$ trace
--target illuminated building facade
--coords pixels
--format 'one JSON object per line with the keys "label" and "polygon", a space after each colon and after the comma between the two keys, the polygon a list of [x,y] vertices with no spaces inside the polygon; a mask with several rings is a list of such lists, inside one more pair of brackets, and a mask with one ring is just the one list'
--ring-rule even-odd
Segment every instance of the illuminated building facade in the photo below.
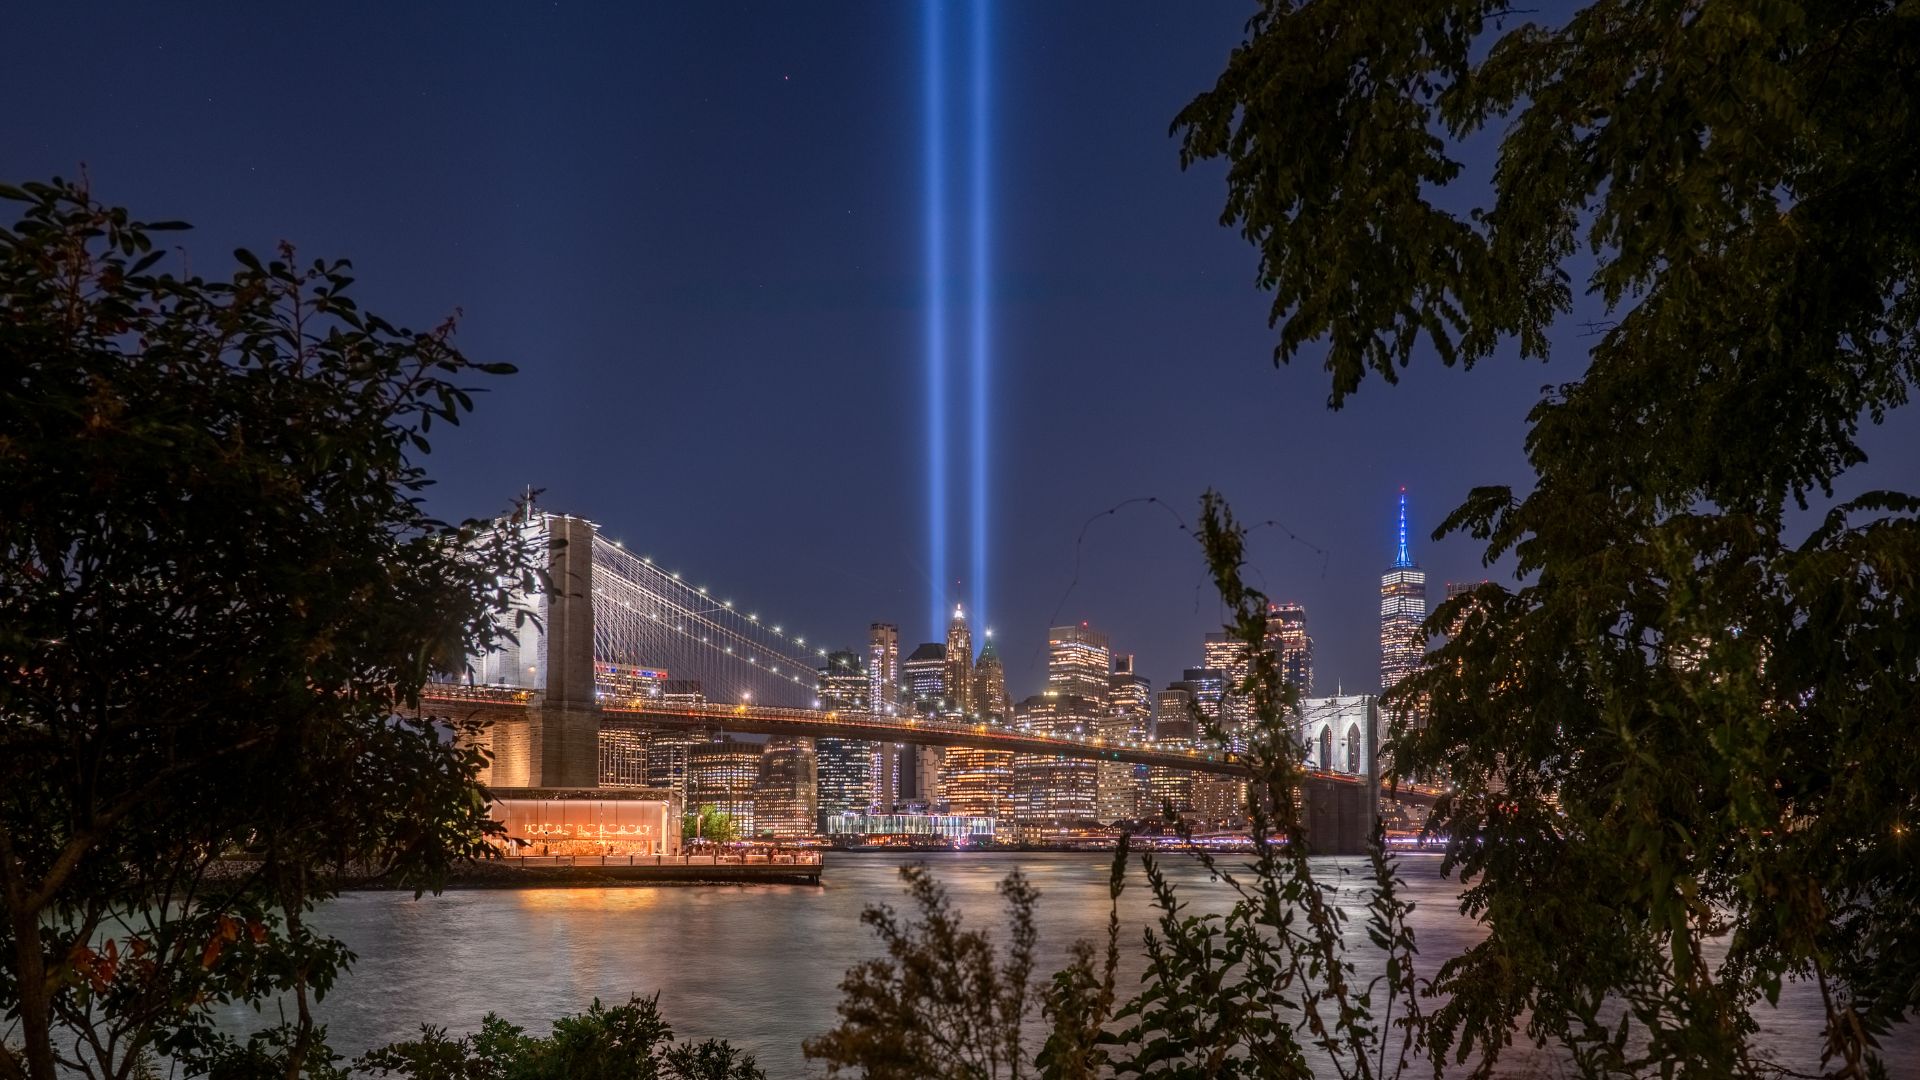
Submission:
{"label": "illuminated building facade", "polygon": [[1411,558],[1408,537],[1406,493],[1403,487],[1400,495],[1397,556],[1393,564],[1381,578],[1380,605],[1381,689],[1390,689],[1418,668],[1424,653],[1424,637],[1421,628],[1427,614],[1425,573]]}
{"label": "illuminated building facade", "polygon": [[711,741],[712,733],[701,730],[663,729],[648,734],[646,755],[647,785],[652,788],[670,791],[684,803],[688,793],[688,754],[692,747]]}
{"label": "illuminated building facade", "polygon": [[1051,628],[1048,633],[1048,692],[1063,697],[1079,697],[1098,704],[1102,713],[1105,709],[1111,668],[1109,644],[1105,634],[1091,629],[1084,623]]}
{"label": "illuminated building facade", "polygon": [[488,814],[503,826],[505,833],[496,841],[510,854],[586,855],[670,855],[680,853],[680,804],[656,792],[617,792],[592,789],[499,789],[493,791]]}
{"label": "illuminated building facade", "polygon": [[1014,755],[1009,752],[969,747],[946,747],[940,773],[944,804],[951,814],[994,819],[1007,824],[1012,818]]}
{"label": "illuminated building facade", "polygon": [[[815,741],[816,771],[816,813],[823,819],[832,814],[867,813],[877,802],[875,759],[881,744],[863,740],[820,738]],[[822,709],[869,713],[871,684],[856,652],[842,651],[831,653],[820,671],[818,685]]]}
{"label": "illuminated building facade", "polygon": [[928,716],[940,715],[952,711],[948,693],[946,646],[941,643],[930,642],[920,644],[901,665],[903,682],[902,697],[913,713]]}
{"label": "illuminated building facade", "polygon": [[975,696],[976,708],[991,723],[1009,724],[1012,718],[1012,706],[1006,684],[1005,670],[996,647],[992,631],[988,630],[984,635],[984,642],[974,669]]}
{"label": "illuminated building facade", "polygon": [[[1244,819],[1245,782],[1234,778],[1195,774],[1189,780],[1189,800],[1191,813],[1201,823],[1223,827],[1232,827]],[[1227,710],[1229,677],[1225,671],[1204,667],[1185,669],[1182,680],[1173,686],[1187,692],[1192,708],[1206,721],[1220,727],[1231,717]],[[1195,723],[1194,745],[1202,747],[1218,745],[1203,724]]]}
{"label": "illuminated building facade", "polygon": [[971,631],[961,607],[956,604],[949,625],[944,651],[944,668],[942,680],[943,695],[950,701],[952,710],[963,716],[974,717],[981,711],[976,700],[976,686],[973,669],[974,656]]}
{"label": "illuminated building facade", "polygon": [[915,840],[966,840],[985,842],[993,839],[997,823],[992,818],[953,813],[943,814],[835,815],[826,819],[824,835],[835,839],[881,837]]}
{"label": "illuminated building facade", "polygon": [[1244,689],[1251,666],[1249,652],[1245,645],[1223,631],[1206,634],[1203,645],[1203,669],[1220,672],[1223,677],[1223,685],[1216,710],[1210,714],[1228,734],[1235,749],[1244,749],[1251,718],[1251,703]]}
{"label": "illuminated building facade", "polygon": [[648,773],[648,751],[650,732],[640,725],[630,721],[602,718],[599,734],[599,787],[652,787]]}
{"label": "illuminated building facade", "polygon": [[1303,605],[1291,602],[1269,605],[1267,640],[1268,647],[1275,655],[1282,676],[1296,688],[1302,697],[1311,696],[1313,689],[1313,642],[1308,632],[1306,612]]}
{"label": "illuminated building facade", "polygon": [[741,836],[756,835],[754,796],[760,770],[761,744],[722,737],[713,741],[691,747],[688,752],[687,808],[691,809],[708,806],[731,817]]}
{"label": "illuminated building facade", "polygon": [[[1149,680],[1135,672],[1134,657],[1130,654],[1115,654],[1112,659],[1113,671],[1109,678],[1108,713],[1097,727],[1098,733],[1110,741],[1144,743],[1149,741],[1153,700]],[[1102,822],[1131,821],[1153,812],[1147,766],[1101,760],[1097,765],[1096,818]]]}
{"label": "illuminated building facade", "polygon": [[595,662],[594,666],[596,696],[598,700],[612,704],[636,702],[660,697],[662,688],[669,678],[665,669],[613,663]]}
{"label": "illuminated building facade", "polygon": [[874,713],[883,713],[900,701],[901,680],[898,626],[888,623],[873,623],[870,628],[867,670],[869,685],[868,706]]}
{"label": "illuminated building facade", "polygon": [[[1192,698],[1186,689],[1174,685],[1156,694],[1156,714],[1153,725],[1153,740],[1158,749],[1185,750],[1195,747],[1195,725],[1190,713]],[[1148,789],[1150,804],[1143,809],[1143,816],[1155,816],[1169,810],[1176,815],[1190,812],[1193,773],[1156,765],[1148,770]]]}
{"label": "illuminated building facade", "polygon": [[[1045,830],[1064,829],[1097,821],[1098,763],[1055,755],[1018,754],[1014,756],[1013,812],[1018,824]],[[1104,689],[1100,698],[1049,692],[1027,698],[1015,708],[1016,728],[1025,733],[1058,737],[1083,737],[1093,735],[1105,712]]]}
{"label": "illuminated building facade", "polygon": [[814,836],[819,826],[817,796],[817,760],[813,740],[804,738],[771,738],[760,755],[753,802],[756,833],[778,839],[798,839]]}

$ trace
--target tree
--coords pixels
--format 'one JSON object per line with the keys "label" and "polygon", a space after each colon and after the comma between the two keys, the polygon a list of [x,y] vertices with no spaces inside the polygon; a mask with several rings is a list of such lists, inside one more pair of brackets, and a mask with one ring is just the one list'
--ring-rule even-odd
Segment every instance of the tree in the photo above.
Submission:
{"label": "tree", "polygon": [[[420,509],[428,431],[473,407],[463,380],[512,368],[470,361],[453,346],[451,320],[430,332],[409,332],[355,306],[346,262],[296,263],[289,245],[266,262],[242,249],[228,281],[161,272],[153,237],[180,224],[142,222],[93,200],[84,186],[60,181],[0,189],[24,209],[0,235],[0,862],[0,1005],[21,1049],[0,1049],[0,1077],[127,1077],[156,1051],[199,1071],[321,1075],[332,1059],[309,1009],[352,956],[304,917],[351,876],[377,876],[417,891],[436,887],[451,862],[484,853],[488,821],[474,754],[430,720],[409,718],[425,679],[491,643],[511,589],[528,583],[531,557],[510,523],[446,525]],[[283,1023],[243,1045],[214,1031],[209,1011],[225,1002],[283,1000]]]}
{"label": "tree", "polygon": [[709,804],[702,804],[683,815],[682,838],[714,843],[726,843],[739,839],[738,825],[732,815]]}
{"label": "tree", "polygon": [[[1560,1044],[1586,1075],[1755,1072],[1752,1008],[1794,978],[1812,982],[1826,1005],[1825,1054],[1836,1076],[1873,1072],[1875,1036],[1920,1004],[1920,876],[1910,850],[1920,797],[1920,499],[1885,490],[1834,502],[1847,471],[1865,460],[1859,429],[1905,403],[1920,368],[1920,26],[1910,2],[1700,4],[1666,0],[1593,0],[1552,25],[1501,4],[1453,0],[1267,0],[1216,82],[1174,120],[1184,162],[1227,160],[1226,221],[1257,246],[1283,363],[1311,350],[1324,358],[1336,408],[1371,372],[1389,380],[1420,351],[1467,367],[1506,347],[1539,358],[1575,303],[1573,275],[1602,314],[1581,378],[1547,389],[1530,415],[1531,491],[1477,487],[1435,536],[1464,531],[1518,568],[1515,586],[1488,585],[1437,610],[1426,629],[1451,636],[1389,700],[1400,716],[1423,700],[1425,726],[1400,725],[1390,749],[1400,775],[1444,772],[1459,789],[1432,817],[1487,938],[1440,968],[1430,1051],[1488,1071],[1515,1036]],[[1463,142],[1498,140],[1490,186],[1471,185]]]}
{"label": "tree", "polygon": [[355,1064],[354,1073],[411,1080],[766,1080],[752,1058],[722,1040],[674,1043],[672,1028],[658,1012],[657,999],[636,997],[611,1009],[595,999],[586,1013],[556,1019],[547,1038],[528,1037],[523,1029],[489,1013],[476,1034],[451,1039],[443,1029],[423,1024],[420,1038],[392,1044],[362,1056]]}

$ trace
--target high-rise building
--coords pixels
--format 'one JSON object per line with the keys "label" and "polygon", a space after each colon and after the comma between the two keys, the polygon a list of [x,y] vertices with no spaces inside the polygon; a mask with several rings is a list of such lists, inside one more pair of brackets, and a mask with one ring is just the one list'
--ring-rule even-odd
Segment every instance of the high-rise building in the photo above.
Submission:
{"label": "high-rise building", "polygon": [[[1190,711],[1198,711],[1202,722],[1195,723],[1194,744],[1201,747],[1218,745],[1214,735],[1206,729],[1205,722],[1224,729],[1232,718],[1228,694],[1229,676],[1224,670],[1203,667],[1184,669],[1182,680],[1171,687],[1187,692],[1190,702]],[[1244,816],[1245,782],[1229,777],[1194,774],[1189,781],[1191,811],[1200,822],[1225,827],[1236,825]],[[1230,737],[1233,729],[1226,729]]]}
{"label": "high-rise building", "polygon": [[1010,752],[970,747],[946,747],[940,771],[943,801],[952,815],[994,818],[998,828],[1004,828],[1012,822],[1014,755]]}
{"label": "high-rise building", "polygon": [[[1478,582],[1448,582],[1445,586],[1445,602],[1451,602],[1463,595],[1467,595],[1484,585],[1491,584],[1486,579]],[[1464,612],[1454,619],[1448,629],[1449,634],[1459,634],[1461,623],[1465,616]]]}
{"label": "high-rise building", "polygon": [[901,681],[898,626],[888,623],[872,623],[870,632],[867,668],[869,683],[869,707],[875,714],[883,714],[899,703]]}
{"label": "high-rise building", "polygon": [[1216,712],[1210,714],[1228,734],[1234,749],[1244,749],[1251,720],[1251,701],[1245,689],[1246,682],[1251,669],[1250,652],[1244,643],[1224,632],[1206,633],[1203,645],[1203,668],[1219,672],[1224,676],[1223,689]]}
{"label": "high-rise building", "polygon": [[648,751],[649,733],[643,726],[627,720],[602,719],[599,733],[599,785],[603,787],[648,787]]}
{"label": "high-rise building", "polygon": [[1142,742],[1149,737],[1153,712],[1153,697],[1150,681],[1136,672],[1133,654],[1114,654],[1113,659],[1113,671],[1109,678],[1109,704],[1110,716],[1125,720],[1122,730],[1126,738]]}
{"label": "high-rise building", "polygon": [[1048,645],[1048,692],[1062,696],[1078,696],[1099,704],[1103,713],[1109,690],[1111,662],[1107,636],[1084,623],[1050,628]]}
{"label": "high-rise building", "polygon": [[[1107,716],[1097,727],[1098,733],[1111,742],[1146,743],[1149,738],[1153,700],[1149,680],[1135,672],[1132,654],[1115,654],[1109,682],[1109,708]],[[1147,767],[1124,762],[1100,761],[1097,770],[1096,819],[1106,823],[1149,816],[1157,812],[1149,788],[1149,774]]]}
{"label": "high-rise building", "polygon": [[1381,578],[1380,605],[1381,689],[1390,689],[1418,669],[1425,651],[1422,625],[1427,615],[1424,572],[1413,560],[1409,550],[1406,495],[1403,487],[1400,494],[1397,554],[1392,565]]}
{"label": "high-rise building", "polygon": [[924,715],[938,715],[952,711],[946,680],[946,646],[941,643],[921,643],[902,664],[902,698],[913,713]]}
{"label": "high-rise building", "polygon": [[1012,706],[1007,688],[1004,666],[998,654],[992,631],[987,629],[984,634],[984,642],[975,666],[974,675],[976,709],[991,723],[1011,724]]}
{"label": "high-rise building", "polygon": [[865,714],[872,711],[872,683],[860,653],[849,650],[837,650],[830,653],[819,670],[817,682],[817,693],[823,709]]}
{"label": "high-rise building", "polygon": [[756,835],[754,796],[760,769],[761,745],[725,737],[691,747],[688,752],[688,792],[686,804],[689,809],[708,806],[729,815],[742,836]]}
{"label": "high-rise building", "polygon": [[[1092,761],[1055,755],[1016,754],[1014,760],[1014,817],[1023,826],[1045,831],[1057,831],[1097,821],[1098,766]],[[1056,737],[1084,737],[1092,735],[1105,712],[1104,693],[1100,699],[1078,695],[1049,692],[1027,698],[1015,707],[1016,727],[1026,733]]]}
{"label": "high-rise building", "polygon": [[[1157,693],[1157,713],[1153,726],[1153,740],[1158,748],[1178,751],[1192,748],[1195,744],[1195,725],[1191,715],[1191,697],[1187,690],[1178,686],[1172,686]],[[1191,811],[1192,772],[1155,765],[1148,772],[1149,805],[1143,808],[1142,816],[1157,816],[1169,810],[1176,815]]]}
{"label": "high-rise building", "polygon": [[651,732],[648,737],[646,764],[648,787],[672,791],[686,805],[688,800],[689,753],[691,748],[710,741],[711,733],[703,730],[664,729]]}
{"label": "high-rise building", "polygon": [[754,820],[757,834],[782,839],[797,839],[816,835],[818,826],[816,750],[811,739],[776,737],[767,742],[759,759],[759,769],[754,788]]}
{"label": "high-rise building", "polygon": [[1292,684],[1303,698],[1313,691],[1312,656],[1313,642],[1308,632],[1305,607],[1297,602],[1269,605],[1268,612],[1267,645],[1275,655],[1282,677]]}
{"label": "high-rise building", "polygon": [[[876,758],[881,744],[863,740],[821,738],[815,741],[816,773],[816,813],[823,833],[825,819],[834,814],[868,814],[878,801]],[[872,685],[857,653],[842,650],[830,654],[819,675],[818,688],[822,708],[861,714],[870,712]]]}
{"label": "high-rise building", "polygon": [[961,606],[956,605],[949,626],[944,652],[943,690],[952,703],[953,710],[962,716],[973,717],[981,711],[976,701],[976,687],[973,670],[974,657],[971,632]]}

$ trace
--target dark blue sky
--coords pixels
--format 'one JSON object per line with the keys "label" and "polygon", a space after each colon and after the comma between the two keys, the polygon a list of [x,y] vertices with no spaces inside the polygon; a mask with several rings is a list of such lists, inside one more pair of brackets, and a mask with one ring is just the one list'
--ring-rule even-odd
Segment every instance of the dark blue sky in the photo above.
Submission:
{"label": "dark blue sky", "polygon": [[[916,5],[566,5],[33,5],[8,14],[8,62],[0,67],[0,176],[14,182],[88,167],[98,194],[148,217],[192,220],[183,242],[200,272],[225,273],[231,248],[293,240],[304,255],[351,257],[363,306],[420,326],[462,308],[461,344],[476,358],[516,362],[467,427],[435,445],[436,510],[451,517],[492,513],[528,483],[548,490],[547,505],[596,519],[609,534],[818,642],[859,643],[872,620],[898,621],[910,643],[929,625],[922,434],[924,281],[920,8]],[[1418,363],[1397,388],[1373,380],[1338,414],[1316,363],[1275,371],[1252,249],[1219,222],[1221,169],[1179,170],[1169,119],[1218,72],[1249,8],[1238,4],[1001,4],[994,36],[994,462],[991,609],[1018,696],[1037,688],[1048,619],[1092,620],[1160,686],[1193,663],[1220,616],[1194,545],[1162,512],[1140,505],[1095,523],[1075,555],[1087,519],[1133,496],[1158,496],[1190,520],[1200,491],[1216,485],[1247,520],[1279,519],[1326,556],[1267,528],[1255,537],[1256,584],[1308,606],[1321,691],[1377,683],[1377,576],[1390,559],[1394,492],[1410,489],[1418,557],[1437,597],[1447,580],[1485,577],[1473,543],[1424,539],[1473,484],[1526,482],[1523,417],[1542,384],[1578,374],[1578,336],[1549,368],[1504,354],[1471,373]],[[1910,421],[1904,444],[1875,439],[1909,487],[1914,472]],[[964,486],[956,490],[952,568],[965,568]]]}

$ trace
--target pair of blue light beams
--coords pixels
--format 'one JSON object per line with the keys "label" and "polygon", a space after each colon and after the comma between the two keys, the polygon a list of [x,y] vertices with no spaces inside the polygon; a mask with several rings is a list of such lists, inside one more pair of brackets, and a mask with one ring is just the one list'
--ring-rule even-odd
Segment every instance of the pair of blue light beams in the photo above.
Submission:
{"label": "pair of blue light beams", "polygon": [[[926,217],[926,313],[928,516],[931,639],[940,641],[945,632],[948,598],[948,442],[947,427],[949,275],[947,271],[947,83],[945,34],[949,4],[928,0],[923,9]],[[970,99],[968,225],[970,264],[969,358],[970,438],[969,530],[972,617],[975,626],[985,626],[988,573],[988,528],[990,301],[988,284],[990,188],[990,110],[988,42],[992,12],[990,0],[975,0],[969,7]]]}

